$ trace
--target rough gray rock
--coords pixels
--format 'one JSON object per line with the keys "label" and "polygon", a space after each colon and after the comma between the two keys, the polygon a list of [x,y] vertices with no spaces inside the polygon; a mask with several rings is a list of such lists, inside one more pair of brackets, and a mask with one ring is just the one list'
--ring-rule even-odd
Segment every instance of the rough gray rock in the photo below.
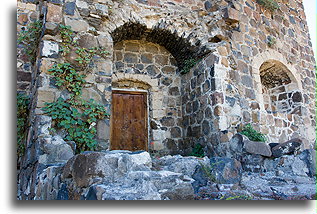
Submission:
{"label": "rough gray rock", "polygon": [[291,176],[290,174],[286,174],[283,176],[278,176],[272,172],[257,174],[259,173],[243,173],[241,181],[241,187],[253,195],[253,199],[262,200],[285,200],[314,199],[316,193],[315,186],[315,180],[307,177],[297,176]]}
{"label": "rough gray rock", "polygon": [[39,158],[39,163],[47,165],[50,164],[50,165],[55,164],[65,163],[71,158],[74,156],[74,152],[72,147],[67,143],[59,136],[58,135],[53,137],[48,136],[42,137],[44,138],[39,138],[39,140],[42,150],[44,154],[40,155]]}
{"label": "rough gray rock", "polygon": [[178,173],[181,173],[188,176],[192,177],[195,172],[197,166],[200,166],[200,164],[205,164],[203,165],[209,164],[209,160],[207,157],[201,158],[193,157],[195,156],[184,157],[180,155],[177,155],[173,156],[169,155],[160,158],[157,160],[153,161],[153,165],[154,165],[158,168],[163,169],[161,170],[166,170]]}
{"label": "rough gray rock", "polygon": [[247,153],[254,154],[258,154],[263,156],[270,157],[272,154],[270,147],[266,143],[253,141],[247,140],[246,140],[242,143],[244,143],[244,148]]}
{"label": "rough gray rock", "polygon": [[59,48],[58,43],[50,41],[43,41],[43,45],[41,54],[43,57],[56,58],[58,57],[59,52]]}
{"label": "rough gray rock", "polygon": [[64,168],[62,177],[63,181],[67,183],[70,188],[70,195],[77,195],[73,198],[80,198],[86,200],[175,200],[194,199],[194,190],[191,184],[194,180],[188,176],[180,173],[165,170],[155,171],[151,171],[152,163],[149,153],[145,152],[111,151],[109,152],[88,152],[74,156],[66,165]]}
{"label": "rough gray rock", "polygon": [[280,157],[287,154],[291,154],[298,150],[302,143],[302,141],[300,139],[296,138],[283,143],[279,144],[276,146],[272,148],[272,156],[275,157]]}
{"label": "rough gray rock", "polygon": [[258,154],[264,156],[269,157],[272,155],[270,147],[268,144],[262,142],[250,141],[246,136],[239,134],[235,134],[232,138],[229,143],[229,147],[231,155],[238,160],[247,153],[252,154]]}
{"label": "rough gray rock", "polygon": [[241,163],[235,159],[223,157],[214,157],[210,159],[211,175],[214,179],[215,182],[223,184],[232,184],[240,182],[242,170]]}

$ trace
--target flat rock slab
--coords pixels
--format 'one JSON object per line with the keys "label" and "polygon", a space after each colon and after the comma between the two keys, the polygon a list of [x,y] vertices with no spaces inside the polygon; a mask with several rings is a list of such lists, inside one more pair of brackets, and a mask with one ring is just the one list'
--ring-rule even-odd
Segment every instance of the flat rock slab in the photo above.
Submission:
{"label": "flat rock slab", "polygon": [[263,142],[259,142],[247,140],[245,141],[244,142],[244,147],[246,151],[247,152],[251,154],[257,154],[268,157],[271,157],[272,153],[270,147],[270,146]]}
{"label": "flat rock slab", "polygon": [[291,154],[295,152],[301,146],[302,142],[300,139],[296,138],[288,141],[284,143],[279,144],[276,146],[272,148],[272,156],[275,157],[280,157],[287,154]]}

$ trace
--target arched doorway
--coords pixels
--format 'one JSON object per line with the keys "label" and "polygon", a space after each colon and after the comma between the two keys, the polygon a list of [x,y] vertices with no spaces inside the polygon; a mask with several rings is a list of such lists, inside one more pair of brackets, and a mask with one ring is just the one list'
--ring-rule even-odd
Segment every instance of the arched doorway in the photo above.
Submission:
{"label": "arched doorway", "polygon": [[113,59],[114,65],[112,83],[112,111],[111,134],[110,149],[141,150],[153,150],[166,151],[170,145],[170,141],[176,141],[182,138],[181,119],[182,115],[181,110],[181,78],[179,74],[177,64],[173,55],[162,46],[154,43],[142,40],[124,40],[114,44],[114,50]]}

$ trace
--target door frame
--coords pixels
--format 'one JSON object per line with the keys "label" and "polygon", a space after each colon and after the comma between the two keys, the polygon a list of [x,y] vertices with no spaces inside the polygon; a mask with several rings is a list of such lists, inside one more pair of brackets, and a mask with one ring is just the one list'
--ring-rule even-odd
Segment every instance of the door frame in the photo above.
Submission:
{"label": "door frame", "polygon": [[145,105],[146,105],[145,117],[147,126],[146,127],[146,132],[147,134],[146,139],[147,137],[146,143],[146,147],[145,151],[149,152],[149,131],[150,133],[149,126],[150,122],[149,121],[149,100],[148,91],[146,90],[139,90],[131,88],[126,89],[124,88],[114,88],[112,89],[111,98],[111,105],[110,124],[110,139],[109,150],[113,150],[111,148],[112,135],[113,119],[113,113],[112,115],[114,108],[113,110],[112,100],[112,96],[114,93],[123,94],[132,94],[139,95],[141,94],[146,96],[146,101]]}

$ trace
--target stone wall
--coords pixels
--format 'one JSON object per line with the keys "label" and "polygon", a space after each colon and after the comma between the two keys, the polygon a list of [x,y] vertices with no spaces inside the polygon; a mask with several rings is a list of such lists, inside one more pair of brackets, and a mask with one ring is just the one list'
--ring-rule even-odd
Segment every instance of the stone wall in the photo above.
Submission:
{"label": "stone wall", "polygon": [[[69,97],[67,91],[60,89],[49,71],[53,64],[68,61],[74,62],[77,56],[73,50],[65,56],[60,55],[61,38],[58,28],[59,23],[70,27],[76,34],[75,38],[81,47],[104,47],[110,54],[105,58],[95,57],[91,65],[91,71],[86,78],[87,84],[83,90],[83,98],[87,100],[93,98],[110,111],[112,89],[147,90],[149,99],[150,150],[164,154],[189,154],[196,143],[204,145],[205,153],[211,156],[216,154],[245,125],[250,123],[258,130],[267,135],[269,142],[281,142],[294,138],[302,138],[302,149],[315,147],[315,63],[301,0],[278,1],[281,7],[272,13],[254,0],[237,0],[233,1],[215,0],[205,0],[138,1],[134,0],[112,1],[101,0],[93,1],[25,0],[18,2],[18,31],[31,20],[38,18],[43,19],[44,29],[35,66],[31,65],[21,53],[22,47],[18,47],[18,90],[22,91],[31,90],[32,100],[30,126],[26,151],[19,180],[19,199],[34,199],[35,189],[39,174],[49,166],[61,166],[73,155],[73,142],[66,142],[61,139],[56,143],[55,138],[49,130],[51,126],[51,119],[42,113],[45,102],[51,102],[60,97]],[[108,150],[110,142],[110,120],[106,119],[97,122],[97,132],[98,150]],[[199,61],[187,74],[179,74],[186,65],[186,59]],[[274,61],[274,77],[267,76],[265,71]],[[62,157],[58,156],[61,147],[66,150]]]}
{"label": "stone wall", "polygon": [[[294,0],[279,2],[280,8],[272,14],[254,1],[232,1],[233,7],[237,14],[236,18],[239,22],[238,26],[226,32],[229,42],[224,45],[230,52],[223,54],[229,63],[228,67],[229,74],[226,78],[237,87],[241,98],[242,118],[242,123],[252,123],[259,130],[268,135],[270,141],[280,142],[297,137],[301,137],[306,139],[305,148],[313,147],[315,139],[315,133],[314,129],[315,125],[315,74],[314,69],[315,61],[313,55],[303,8],[302,2]],[[293,85],[287,85],[289,82],[283,82],[286,88],[291,87],[285,92],[294,92],[296,102],[292,104],[291,109],[297,109],[296,111],[280,112],[273,115],[265,111],[262,89],[265,85],[263,77],[260,73],[262,65],[273,60],[278,61],[278,64],[286,68],[287,72],[283,74],[278,72],[278,78],[282,79],[286,77],[292,80]],[[276,43],[270,46],[269,42],[274,36]],[[275,126],[279,126],[275,131]],[[271,117],[277,117],[275,120]]]}

